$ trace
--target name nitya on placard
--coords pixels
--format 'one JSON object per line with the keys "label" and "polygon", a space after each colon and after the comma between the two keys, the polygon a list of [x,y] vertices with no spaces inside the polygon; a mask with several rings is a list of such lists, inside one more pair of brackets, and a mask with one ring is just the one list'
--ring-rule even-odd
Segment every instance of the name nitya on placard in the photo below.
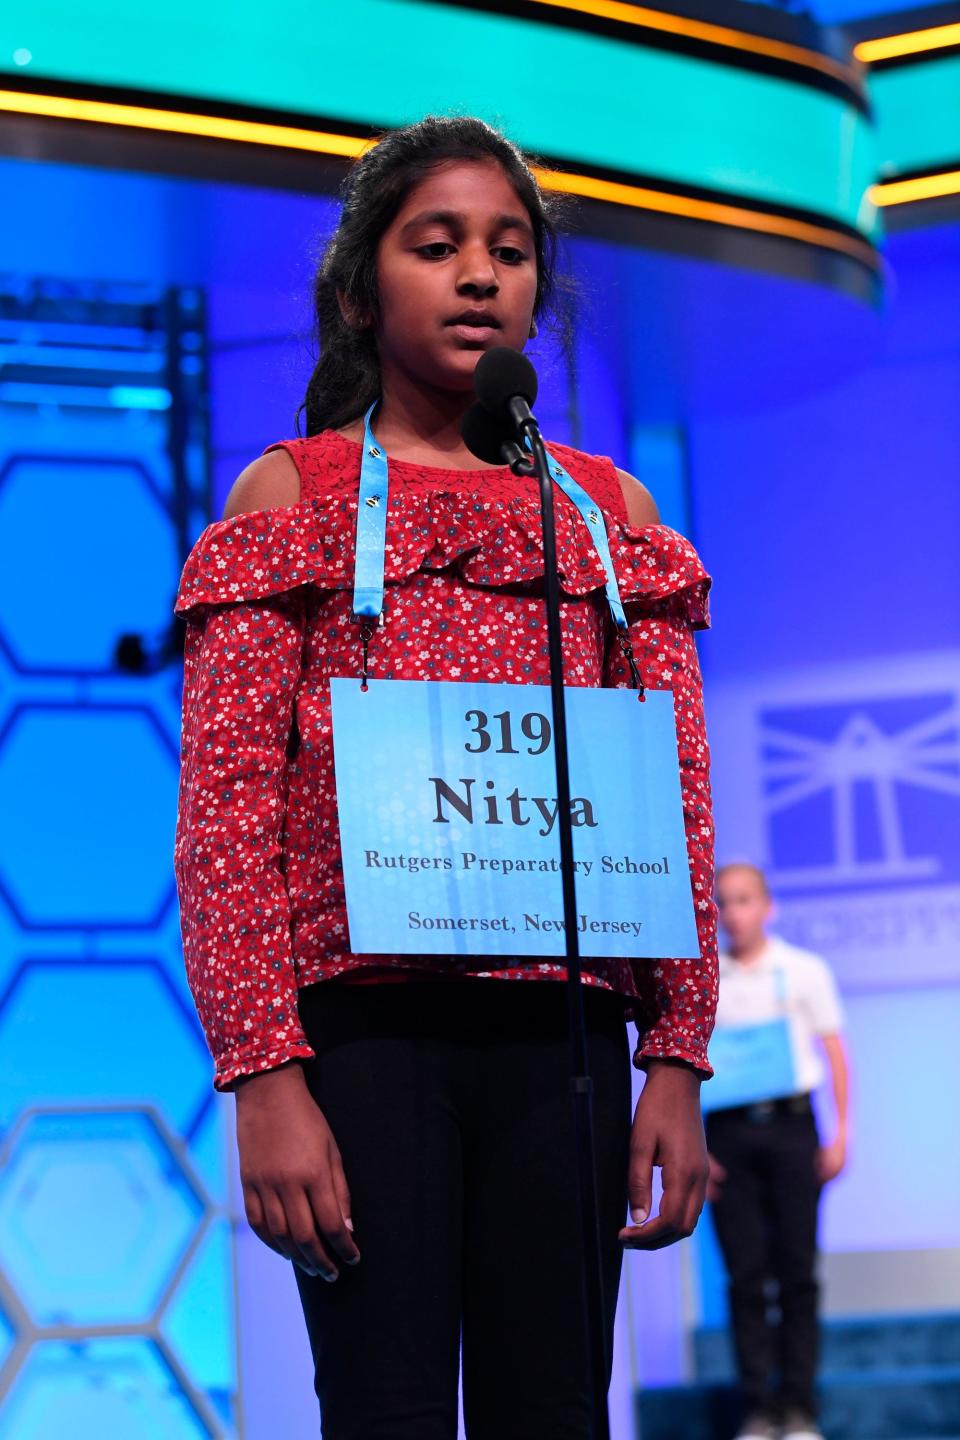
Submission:
{"label": "name nitya on placard", "polygon": [[[484,780],[483,790],[475,793],[476,779],[462,776],[452,783],[439,776],[430,776],[427,783],[433,787],[434,823],[449,824],[453,811],[469,824],[501,825],[508,823],[521,828],[535,822],[540,837],[549,836],[556,823],[559,806],[557,797],[522,795],[518,785],[505,795],[498,793],[496,781]],[[522,737],[522,751],[514,743],[514,717],[508,709],[489,717],[482,709],[470,709],[463,715],[476,742],[467,741],[462,748],[467,754],[480,755],[491,751],[498,755],[518,755],[523,752],[533,757],[541,755],[551,746],[552,728],[549,718],[541,712],[527,712],[520,717],[518,738]],[[592,803],[587,797],[571,797],[571,824],[576,827],[596,828],[598,824]]]}

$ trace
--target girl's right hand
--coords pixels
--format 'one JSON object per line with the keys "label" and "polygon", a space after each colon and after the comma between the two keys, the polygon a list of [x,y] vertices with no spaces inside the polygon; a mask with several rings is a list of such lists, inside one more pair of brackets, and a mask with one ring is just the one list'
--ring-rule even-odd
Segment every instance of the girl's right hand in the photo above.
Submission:
{"label": "girl's right hand", "polygon": [[311,1274],[332,1282],[338,1278],[337,1258],[350,1266],[359,1262],[360,1254],[351,1234],[350,1199],[340,1153],[327,1122],[310,1093],[299,1063],[246,1078],[236,1087],[237,1129],[241,1179],[248,1223],[261,1241]]}

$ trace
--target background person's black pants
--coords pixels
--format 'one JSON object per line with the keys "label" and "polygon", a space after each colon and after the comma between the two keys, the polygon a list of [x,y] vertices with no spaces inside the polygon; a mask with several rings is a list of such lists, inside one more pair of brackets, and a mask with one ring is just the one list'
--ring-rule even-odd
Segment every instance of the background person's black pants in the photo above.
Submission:
{"label": "background person's black pants", "polygon": [[[304,1066],[308,1083],[342,1151],[361,1262],[330,1285],[295,1268],[310,1339],[325,1440],[455,1440],[461,1331],[465,1420],[471,1440],[588,1440],[590,1432],[589,1355],[585,1327],[564,986],[557,983],[469,980],[364,986],[318,984],[300,992],[300,1013],[317,1059]],[[625,1220],[632,1077],[622,999],[596,990],[585,993],[593,1078],[606,1307],[611,1350],[621,1255],[616,1233]]]}
{"label": "background person's black pants", "polygon": [[[728,1273],[731,1321],[742,1391],[747,1410],[773,1411],[797,1406],[815,1415],[815,1383],[818,1345],[817,1216],[820,1188],[815,1169],[818,1139],[813,1111],[806,1096],[780,1102],[766,1115],[759,1106],[713,1112],[707,1119],[707,1148],[728,1174],[711,1212]],[[770,1280],[776,1281],[779,1323],[770,1324],[767,1287]],[[775,1386],[774,1373],[779,1371],[779,1387]]]}

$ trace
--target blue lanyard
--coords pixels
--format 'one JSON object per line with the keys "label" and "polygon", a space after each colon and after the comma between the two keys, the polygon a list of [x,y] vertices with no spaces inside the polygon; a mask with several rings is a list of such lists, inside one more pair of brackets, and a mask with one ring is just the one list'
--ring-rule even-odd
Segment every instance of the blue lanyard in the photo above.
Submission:
{"label": "blue lanyard", "polygon": [[[353,614],[356,619],[376,624],[383,611],[386,522],[389,494],[388,459],[373,435],[371,421],[376,401],[365,414],[358,506]],[[552,477],[578,510],[598,553],[606,576],[605,590],[607,602],[617,631],[625,634],[628,626],[611,557],[606,526],[602,513],[586,492],[550,454],[550,469]]]}
{"label": "blue lanyard", "polygon": [[788,999],[785,970],[779,966],[774,973],[774,982],[775,999],[780,1009],[782,1017],[786,1015],[788,1007]]}
{"label": "blue lanyard", "polygon": [[377,622],[383,610],[386,525],[389,491],[388,463],[386,455],[376,443],[370,423],[375,404],[367,410],[364,419],[364,433],[358,504],[353,612],[355,618]]}

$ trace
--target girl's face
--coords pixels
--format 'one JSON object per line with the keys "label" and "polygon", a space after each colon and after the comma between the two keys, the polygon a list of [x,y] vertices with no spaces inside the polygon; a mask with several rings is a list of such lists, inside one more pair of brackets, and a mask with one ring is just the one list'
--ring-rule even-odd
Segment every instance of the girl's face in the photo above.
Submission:
{"label": "girl's face", "polygon": [[385,381],[393,368],[418,385],[436,390],[470,393],[476,363],[484,350],[504,344],[520,351],[529,337],[538,278],[531,219],[503,169],[493,160],[444,162],[412,189],[378,245],[377,270],[381,312],[377,340]]}

